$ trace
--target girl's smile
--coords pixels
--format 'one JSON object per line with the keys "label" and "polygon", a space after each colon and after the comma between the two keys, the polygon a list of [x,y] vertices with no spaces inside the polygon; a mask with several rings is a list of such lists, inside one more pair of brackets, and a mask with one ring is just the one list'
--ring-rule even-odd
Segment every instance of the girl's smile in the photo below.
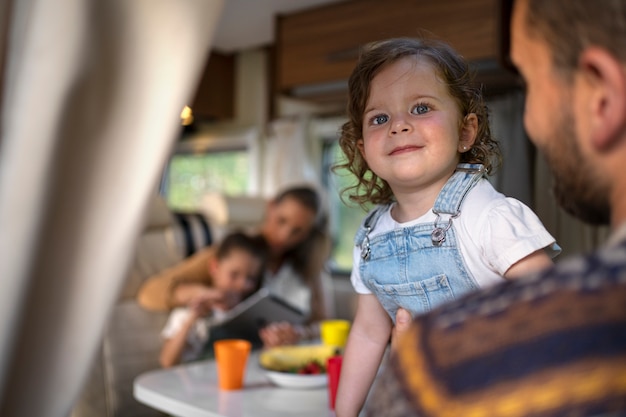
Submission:
{"label": "girl's smile", "polygon": [[393,149],[389,154],[390,156],[395,155],[401,154],[418,151],[424,148],[422,147],[424,146],[407,145],[405,146],[399,146]]}

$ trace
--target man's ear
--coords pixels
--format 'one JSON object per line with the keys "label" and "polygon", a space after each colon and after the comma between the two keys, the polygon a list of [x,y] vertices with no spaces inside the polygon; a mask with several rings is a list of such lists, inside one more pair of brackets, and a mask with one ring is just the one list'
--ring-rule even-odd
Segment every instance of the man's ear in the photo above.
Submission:
{"label": "man's ear", "polygon": [[583,77],[583,80],[591,90],[589,108],[591,113],[590,138],[594,146],[599,150],[607,150],[617,143],[626,131],[626,66],[606,50],[598,47],[588,47],[581,55],[579,61],[579,69]]}
{"label": "man's ear", "polygon": [[463,120],[459,139],[458,150],[461,153],[468,151],[473,145],[476,139],[478,131],[478,119],[476,113],[468,113]]}

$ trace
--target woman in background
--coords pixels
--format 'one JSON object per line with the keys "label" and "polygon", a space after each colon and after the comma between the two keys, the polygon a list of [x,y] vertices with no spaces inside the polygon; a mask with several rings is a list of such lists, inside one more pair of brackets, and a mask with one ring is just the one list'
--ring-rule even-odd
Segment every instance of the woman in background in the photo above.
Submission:
{"label": "woman in background", "polygon": [[[308,326],[297,326],[283,322],[270,324],[261,330],[259,336],[266,347],[296,343],[301,340],[317,337],[319,333],[317,322],[330,316],[330,278],[323,270],[330,248],[330,242],[320,196],[313,188],[306,186],[286,188],[269,202],[264,220],[259,229],[259,233],[267,242],[269,249],[269,257],[261,285],[270,289],[272,293],[286,300],[309,315]],[[215,256],[215,247],[209,246],[174,266],[148,279],[139,290],[138,301],[143,308],[155,311],[168,311],[175,307],[195,305],[205,298],[207,289],[206,284],[210,279],[206,266],[210,259]],[[233,302],[224,292],[224,303]]]}

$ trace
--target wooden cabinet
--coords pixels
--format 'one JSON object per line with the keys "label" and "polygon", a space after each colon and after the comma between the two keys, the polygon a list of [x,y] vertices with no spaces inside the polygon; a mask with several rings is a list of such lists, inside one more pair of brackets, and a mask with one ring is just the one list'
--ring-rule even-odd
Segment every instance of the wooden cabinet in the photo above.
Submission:
{"label": "wooden cabinet", "polygon": [[350,0],[297,13],[277,17],[277,24],[275,74],[274,84],[278,93],[291,94],[297,87],[326,84],[347,80],[355,64],[360,46],[368,42],[391,37],[416,36],[429,33],[449,42],[470,61],[484,63],[497,61],[499,51],[498,34],[500,28],[498,0],[438,0],[434,1],[412,0]]}
{"label": "wooden cabinet", "polygon": [[235,105],[234,100],[235,90],[235,57],[231,54],[222,54],[212,50],[198,85],[194,99],[191,105],[194,114],[194,118],[199,121],[226,120],[234,119],[235,113]]}

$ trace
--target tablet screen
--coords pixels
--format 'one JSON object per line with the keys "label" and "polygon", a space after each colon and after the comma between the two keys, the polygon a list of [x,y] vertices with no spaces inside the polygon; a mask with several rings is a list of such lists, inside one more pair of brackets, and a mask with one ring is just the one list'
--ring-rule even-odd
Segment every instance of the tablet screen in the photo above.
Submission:
{"label": "tablet screen", "polygon": [[234,334],[256,334],[261,327],[273,322],[285,321],[294,324],[301,324],[305,322],[307,317],[303,312],[278,296],[272,295],[268,288],[263,288],[258,291],[218,318],[211,320],[211,326],[217,326]]}

